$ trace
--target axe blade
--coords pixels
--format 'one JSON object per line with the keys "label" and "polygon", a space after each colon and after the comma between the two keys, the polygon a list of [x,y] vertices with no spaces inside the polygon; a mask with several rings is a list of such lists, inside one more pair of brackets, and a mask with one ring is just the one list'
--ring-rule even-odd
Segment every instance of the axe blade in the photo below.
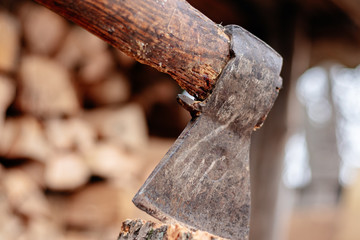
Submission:
{"label": "axe blade", "polygon": [[249,157],[250,138],[253,130],[261,125],[271,108],[283,83],[279,76],[283,59],[266,44],[242,28],[234,25],[226,26],[227,32],[231,38],[231,49],[233,57],[225,67],[211,95],[201,103],[201,112],[199,116],[193,118],[132,200],[136,206],[162,221],[169,223],[179,222],[191,228],[199,229],[225,238],[236,239],[248,239],[250,218],[250,180]]}

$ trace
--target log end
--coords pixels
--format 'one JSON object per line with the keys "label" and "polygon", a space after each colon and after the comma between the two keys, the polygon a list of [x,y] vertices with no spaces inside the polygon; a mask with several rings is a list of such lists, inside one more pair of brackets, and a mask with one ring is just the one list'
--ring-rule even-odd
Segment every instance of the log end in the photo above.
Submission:
{"label": "log end", "polygon": [[187,228],[178,224],[165,224],[157,223],[150,221],[146,221],[139,219],[134,220],[128,219],[123,222],[120,234],[119,235],[118,240],[124,240],[147,239],[152,240],[152,239],[175,240],[189,239],[198,240],[225,240],[225,239],[213,235],[199,230],[194,231]]}

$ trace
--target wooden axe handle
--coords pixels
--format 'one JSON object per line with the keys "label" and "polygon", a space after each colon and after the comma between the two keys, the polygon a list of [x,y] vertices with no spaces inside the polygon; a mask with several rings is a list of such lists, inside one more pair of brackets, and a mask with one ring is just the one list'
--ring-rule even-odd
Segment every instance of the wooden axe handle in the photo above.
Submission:
{"label": "wooden axe handle", "polygon": [[162,72],[168,73],[177,81],[180,86],[199,99],[204,99],[210,92],[223,68],[229,59],[229,37],[225,34],[222,26],[216,24],[190,5],[184,0],[35,0],[45,6],[68,19],[78,24],[140,62],[151,66]]}

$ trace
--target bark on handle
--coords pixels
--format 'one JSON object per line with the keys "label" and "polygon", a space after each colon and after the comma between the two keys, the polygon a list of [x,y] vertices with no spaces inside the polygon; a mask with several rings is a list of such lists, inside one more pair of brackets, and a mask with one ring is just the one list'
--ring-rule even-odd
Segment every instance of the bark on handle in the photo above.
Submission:
{"label": "bark on handle", "polygon": [[229,59],[229,39],[221,26],[216,24],[190,5],[184,0],[35,0],[50,9],[83,27],[140,62],[151,66],[162,72],[168,73],[177,81],[180,86],[199,99],[203,99],[209,94],[219,75]]}

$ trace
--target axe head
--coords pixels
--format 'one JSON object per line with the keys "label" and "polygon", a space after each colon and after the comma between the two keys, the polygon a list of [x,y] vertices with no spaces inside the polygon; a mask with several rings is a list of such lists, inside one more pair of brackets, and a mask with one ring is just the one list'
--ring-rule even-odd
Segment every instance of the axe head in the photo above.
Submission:
{"label": "axe head", "polygon": [[211,95],[204,101],[193,105],[197,110],[190,122],[135,196],[133,200],[136,206],[162,221],[169,223],[181,223],[193,229],[199,229],[225,238],[236,239],[248,239],[250,214],[250,180],[249,157],[250,138],[253,130],[261,126],[272,106],[282,85],[282,81],[279,76],[282,63],[282,58],[276,52],[263,42],[242,28],[231,24],[225,28],[231,39],[231,53],[232,57],[224,69]]}

